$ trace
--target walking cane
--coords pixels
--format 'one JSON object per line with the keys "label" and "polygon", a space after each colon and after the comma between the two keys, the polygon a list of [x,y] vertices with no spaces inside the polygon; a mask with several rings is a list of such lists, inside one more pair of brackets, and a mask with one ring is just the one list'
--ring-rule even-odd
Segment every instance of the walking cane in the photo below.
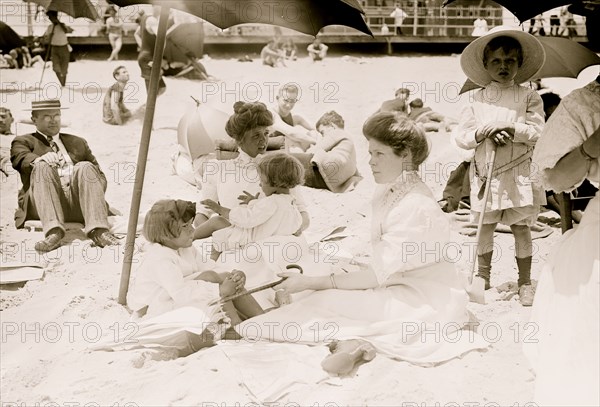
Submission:
{"label": "walking cane", "polygon": [[[475,256],[477,256],[477,252],[480,242],[480,236],[489,195],[494,164],[496,155],[497,145],[493,143],[493,146],[487,171],[484,194],[482,204],[482,210],[479,217],[476,235],[476,239]],[[473,259],[469,283],[466,289],[471,302],[475,302],[481,304],[485,304],[485,280],[482,278],[475,275],[476,271],[476,259]]]}

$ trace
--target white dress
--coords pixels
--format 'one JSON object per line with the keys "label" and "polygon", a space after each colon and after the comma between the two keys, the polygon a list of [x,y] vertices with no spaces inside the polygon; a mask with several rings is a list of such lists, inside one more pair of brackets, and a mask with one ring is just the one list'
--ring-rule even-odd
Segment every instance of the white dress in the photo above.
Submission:
{"label": "white dress", "polygon": [[295,198],[288,194],[273,194],[269,196],[250,201],[248,205],[242,205],[232,208],[229,215],[230,227],[213,232],[213,245],[217,250],[221,251],[236,249],[244,246],[251,242],[256,242],[274,236],[289,236],[298,231],[302,223],[302,218],[295,202]]}
{"label": "white dress", "polygon": [[442,257],[443,245],[449,242],[449,224],[428,188],[415,172],[405,173],[394,183],[381,187],[374,198],[373,213],[373,269],[381,285],[377,288],[364,290],[329,290],[315,291],[289,305],[243,322],[236,330],[249,339],[310,344],[326,343],[336,339],[361,338],[371,342],[380,353],[416,364],[429,365],[449,360],[471,350],[488,346],[478,335],[460,329],[470,320],[466,309],[468,297],[464,289],[466,280]]}
{"label": "white dress", "polygon": [[[550,406],[600,406],[600,400],[600,266],[600,195],[597,194],[588,204],[579,225],[565,233],[553,249],[540,275],[530,320],[538,330],[532,341],[524,343],[524,350],[536,373],[534,401],[537,405]],[[545,169],[552,168],[563,155],[582,143],[600,126],[600,85],[595,81],[567,95],[550,118],[534,153],[534,165],[542,171],[540,175],[547,189],[554,189],[543,173]],[[587,178],[595,184],[600,180],[600,159],[592,162]]]}
{"label": "white dress", "polygon": [[202,272],[216,269],[216,264],[208,258],[203,258],[200,252],[196,248],[191,247],[175,250],[156,243],[150,243],[146,248],[146,253],[139,266],[135,271],[130,289],[127,298],[129,308],[136,311],[148,306],[147,317],[159,315],[183,306],[192,306],[202,309],[208,316],[215,312],[214,307],[209,307],[208,303],[212,300],[219,298],[219,284],[195,279]]}
{"label": "white dress", "polygon": [[[202,258],[201,253],[192,247],[175,250],[156,243],[150,243],[146,248],[146,253],[140,265],[135,271],[130,289],[127,296],[127,303],[130,309],[137,311],[147,306],[147,313],[140,319],[136,313],[132,317],[135,321],[135,332],[125,329],[118,335],[109,335],[91,349],[98,350],[127,350],[144,348],[158,350],[190,350],[189,334],[198,336],[210,331],[218,340],[231,323],[219,305],[208,305],[211,301],[220,298],[218,284],[194,279],[202,272],[208,270],[218,271],[215,263],[209,259]],[[212,343],[212,337],[205,336],[207,343]]]}

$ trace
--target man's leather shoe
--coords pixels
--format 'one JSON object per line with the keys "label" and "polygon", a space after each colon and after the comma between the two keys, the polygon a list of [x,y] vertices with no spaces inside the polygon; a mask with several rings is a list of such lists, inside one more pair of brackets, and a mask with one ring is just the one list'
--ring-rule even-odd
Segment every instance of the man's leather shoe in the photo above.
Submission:
{"label": "man's leather shoe", "polygon": [[106,246],[110,246],[117,245],[121,242],[107,229],[100,228],[96,228],[89,233],[89,238],[93,241],[95,245],[102,248]]}
{"label": "man's leather shoe", "polygon": [[61,244],[61,240],[64,235],[61,229],[56,229],[49,232],[46,236],[44,240],[36,242],[34,247],[36,251],[43,252],[48,252],[57,249]]}

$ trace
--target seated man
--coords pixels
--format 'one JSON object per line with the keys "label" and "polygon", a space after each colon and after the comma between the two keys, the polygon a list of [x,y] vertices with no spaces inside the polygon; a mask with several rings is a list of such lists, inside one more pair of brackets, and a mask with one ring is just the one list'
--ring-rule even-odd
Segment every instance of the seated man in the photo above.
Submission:
{"label": "seated man", "polygon": [[279,44],[275,40],[271,40],[270,42],[265,45],[261,51],[261,57],[263,64],[268,66],[275,67],[279,65],[286,66],[284,61],[285,57],[283,50],[280,49]]}
{"label": "seated man", "polygon": [[65,222],[84,222],[85,232],[97,246],[101,247],[118,244],[118,240],[109,231],[108,218],[108,207],[104,195],[107,185],[106,178],[90,149],[85,139],[69,134],[59,133],[61,122],[61,106],[59,100],[32,101],[32,120],[37,128],[35,133],[19,136],[13,140],[11,148],[11,160],[13,168],[20,173],[22,187],[18,195],[18,207],[14,217],[17,229],[23,227],[26,220],[35,219],[41,220],[46,238],[35,244],[35,249],[41,252],[47,252],[58,248],[65,233]]}
{"label": "seated man", "polygon": [[271,109],[274,115],[274,123],[272,127],[275,131],[272,137],[285,136],[285,145],[287,151],[298,150],[304,151],[316,142],[316,132],[313,126],[305,119],[301,116],[296,114],[292,114],[292,111],[299,99],[300,90],[296,84],[292,83],[287,83],[279,88],[276,98],[276,105]]}
{"label": "seated man", "polygon": [[456,121],[452,123],[448,120],[448,124],[445,116],[439,113],[435,112],[429,107],[424,106],[422,99],[417,98],[409,103],[410,111],[408,117],[412,120],[423,125],[425,131],[451,130]]}
{"label": "seated man", "polygon": [[308,53],[313,62],[322,60],[326,57],[328,49],[327,45],[323,44],[319,38],[316,38],[313,43],[309,44],[307,48]]}
{"label": "seated man", "polygon": [[362,178],[356,167],[356,153],[354,144],[350,137],[344,130],[344,120],[337,112],[331,111],[324,114],[316,123],[317,130],[323,136],[305,153],[291,153],[294,157],[298,158],[305,168],[305,186],[320,189],[327,189],[333,192],[340,193],[347,191],[356,185]]}
{"label": "seated man", "polygon": [[282,46],[283,54],[284,52],[284,57],[289,60],[293,60],[293,61],[297,60],[297,47],[292,38],[287,38],[284,42]]}
{"label": "seated man", "polygon": [[117,80],[114,84],[110,86],[103,100],[103,122],[114,125],[123,125],[131,116],[131,112],[125,107],[123,95],[125,86],[129,80],[129,74],[127,70],[124,66],[119,66],[113,70],[113,77]]}
{"label": "seated man", "polygon": [[408,99],[410,95],[410,90],[406,88],[400,88],[395,91],[395,98],[393,99],[384,101],[379,109],[376,113],[385,112],[399,112],[403,113],[408,114]]}

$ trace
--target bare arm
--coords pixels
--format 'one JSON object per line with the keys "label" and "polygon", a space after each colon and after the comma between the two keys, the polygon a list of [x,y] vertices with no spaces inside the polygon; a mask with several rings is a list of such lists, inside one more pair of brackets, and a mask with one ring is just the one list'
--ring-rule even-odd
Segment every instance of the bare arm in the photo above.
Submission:
{"label": "bare arm", "polygon": [[285,281],[273,288],[276,290],[283,289],[291,293],[301,292],[307,290],[323,290],[335,288],[345,290],[360,290],[374,288],[380,286],[373,271],[369,269],[363,269],[360,271],[344,274],[337,274],[334,276],[320,276],[310,277],[291,272],[286,272],[278,274],[281,277],[286,277]]}

